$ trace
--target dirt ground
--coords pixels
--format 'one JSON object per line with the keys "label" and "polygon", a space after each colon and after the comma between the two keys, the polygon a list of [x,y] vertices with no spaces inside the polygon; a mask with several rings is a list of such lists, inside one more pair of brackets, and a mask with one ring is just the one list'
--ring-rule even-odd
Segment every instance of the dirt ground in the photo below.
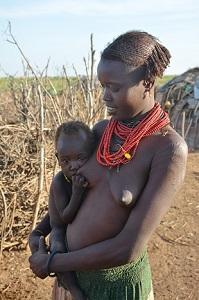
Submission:
{"label": "dirt ground", "polygon": [[[148,247],[149,254],[153,278],[155,300],[179,300],[183,299],[198,300],[199,298],[198,286],[199,278],[199,259],[198,254],[199,240],[198,236],[199,220],[199,205],[198,201],[199,189],[199,152],[190,152],[188,158],[187,172],[184,184],[170,209],[153,235]],[[4,251],[2,260],[0,263],[0,300],[8,299],[17,300],[29,299],[34,300],[49,300],[53,283],[53,279],[49,278],[42,280],[35,277],[29,269],[28,258],[30,251]]]}

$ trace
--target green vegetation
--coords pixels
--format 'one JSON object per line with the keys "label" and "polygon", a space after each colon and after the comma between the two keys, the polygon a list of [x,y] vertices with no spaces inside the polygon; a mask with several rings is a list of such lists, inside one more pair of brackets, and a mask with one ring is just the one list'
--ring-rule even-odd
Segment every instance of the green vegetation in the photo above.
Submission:
{"label": "green vegetation", "polygon": [[0,93],[4,92],[9,91],[9,79],[7,78],[0,78]]}
{"label": "green vegetation", "polygon": [[166,75],[161,78],[159,78],[158,77],[157,82],[158,87],[160,87],[164,85],[178,75]]}
{"label": "green vegetation", "polygon": [[[66,80],[65,78],[57,77],[50,77],[46,78],[44,77],[41,79],[43,84],[46,85],[46,88],[51,95],[53,95],[55,91],[56,91],[58,95],[61,94],[66,87]],[[9,91],[10,89],[10,81],[13,79],[17,86],[18,85],[21,83],[19,82],[24,80],[24,78],[23,77],[19,78],[10,77],[6,77],[4,78],[0,78],[0,93]],[[157,79],[157,83],[158,87],[160,87],[175,77],[175,75],[166,75],[161,78],[159,78]],[[70,77],[71,83],[72,86],[77,80],[78,79],[74,77]],[[30,78],[27,80],[30,81],[34,79]],[[50,86],[49,79],[52,84],[52,86]],[[53,88],[54,86],[54,90]]]}
{"label": "green vegetation", "polygon": [[[62,94],[63,90],[66,89],[67,83],[67,82],[66,78],[58,77],[46,77],[48,78],[46,78],[44,77],[39,79],[43,82],[42,83],[46,88],[48,92],[52,95],[56,92],[58,95]],[[17,77],[17,78],[10,76],[12,77],[8,77],[0,78],[0,94],[4,92],[9,92],[10,90],[10,83],[14,81],[14,85],[19,86],[21,82],[24,85],[26,79],[30,85],[31,85],[31,82],[35,79],[31,78],[25,79],[26,78],[21,77]],[[77,80],[77,78],[75,77],[70,77],[70,84],[73,85]]]}

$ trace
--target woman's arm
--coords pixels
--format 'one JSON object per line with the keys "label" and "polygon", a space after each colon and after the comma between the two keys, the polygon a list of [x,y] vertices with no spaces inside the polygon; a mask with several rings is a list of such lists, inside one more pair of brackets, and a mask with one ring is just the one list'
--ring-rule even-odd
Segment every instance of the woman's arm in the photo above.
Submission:
{"label": "woman's arm", "polygon": [[[55,255],[50,263],[50,270],[54,272],[89,269],[98,269],[114,267],[120,265],[136,260],[146,246],[152,234],[170,206],[178,191],[184,179],[186,167],[187,153],[187,145],[176,137],[176,140],[167,143],[155,153],[152,163],[148,181],[137,203],[134,207],[122,231],[115,237],[90,246],[83,249],[65,254],[59,254]],[[37,276],[45,276],[46,268],[47,255],[36,255],[30,259],[31,267]],[[36,266],[41,265],[40,273],[38,272]]]}
{"label": "woman's arm", "polygon": [[39,238],[42,236],[46,237],[50,232],[51,231],[50,222],[49,213],[47,213],[44,217],[32,232],[30,233],[28,243],[29,241],[29,246],[32,254],[36,252],[38,250],[39,244]]}

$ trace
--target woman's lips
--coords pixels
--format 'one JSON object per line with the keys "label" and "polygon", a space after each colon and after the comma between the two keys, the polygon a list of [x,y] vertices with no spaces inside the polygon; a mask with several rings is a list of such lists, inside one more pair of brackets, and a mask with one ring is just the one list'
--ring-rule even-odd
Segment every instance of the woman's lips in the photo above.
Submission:
{"label": "woman's lips", "polygon": [[107,106],[107,111],[109,115],[111,115],[115,113],[117,109],[114,107]]}

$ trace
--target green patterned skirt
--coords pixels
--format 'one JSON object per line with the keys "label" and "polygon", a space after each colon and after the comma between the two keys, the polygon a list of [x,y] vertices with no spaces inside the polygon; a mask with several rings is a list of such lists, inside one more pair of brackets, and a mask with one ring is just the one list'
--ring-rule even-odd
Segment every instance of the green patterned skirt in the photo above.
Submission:
{"label": "green patterned skirt", "polygon": [[90,300],[147,300],[148,296],[150,293],[152,285],[151,274],[147,251],[145,250],[135,262],[131,263],[121,266],[109,269],[105,269],[88,271],[77,271],[75,272],[78,284],[88,298]]}

